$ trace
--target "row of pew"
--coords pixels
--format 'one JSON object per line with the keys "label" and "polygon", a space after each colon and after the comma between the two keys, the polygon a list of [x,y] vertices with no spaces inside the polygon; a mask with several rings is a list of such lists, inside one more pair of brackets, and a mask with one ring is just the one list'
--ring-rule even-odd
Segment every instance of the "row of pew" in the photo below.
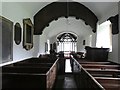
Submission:
{"label": "row of pew", "polygon": [[52,60],[48,58],[28,58],[30,59],[26,59],[26,60],[11,64],[7,65],[2,67],[2,90],[10,89],[14,88],[12,89],[23,88],[23,89],[26,88],[35,89],[42,88],[41,90],[51,89],[53,86],[56,78],[57,72],[57,67],[58,59],[54,59]]}
{"label": "row of pew", "polygon": [[117,64],[110,62],[80,62],[80,59],[79,62],[82,66],[87,71],[101,84],[105,89],[110,90],[117,89],[115,90],[120,90],[120,65],[118,64]]}
{"label": "row of pew", "polygon": [[84,59],[77,59],[77,60],[73,57],[71,62],[74,62],[70,64],[72,65],[72,70],[75,75],[74,75],[79,88],[94,88],[94,90],[120,90],[120,64],[114,63],[110,61],[107,61],[103,62],[105,61],[99,62],[101,61],[97,62],[93,61],[92,62]]}

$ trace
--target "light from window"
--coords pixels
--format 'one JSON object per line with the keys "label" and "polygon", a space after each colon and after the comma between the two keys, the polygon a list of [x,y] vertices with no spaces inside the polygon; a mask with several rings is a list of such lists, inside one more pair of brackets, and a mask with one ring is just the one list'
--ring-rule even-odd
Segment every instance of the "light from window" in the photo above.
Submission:
{"label": "light from window", "polygon": [[97,40],[96,47],[110,48],[110,51],[112,51],[112,39],[111,26],[111,22],[109,21],[107,21],[99,25],[99,27],[97,31]]}

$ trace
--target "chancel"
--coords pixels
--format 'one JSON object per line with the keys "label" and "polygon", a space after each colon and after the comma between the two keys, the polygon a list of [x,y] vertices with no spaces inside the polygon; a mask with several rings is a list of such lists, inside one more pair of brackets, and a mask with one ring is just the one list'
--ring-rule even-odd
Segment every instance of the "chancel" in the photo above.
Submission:
{"label": "chancel", "polygon": [[91,90],[120,90],[120,53],[119,48],[120,48],[119,19],[119,12],[118,14],[120,4],[118,0],[111,2],[103,1],[105,2],[88,2],[84,0],[86,2],[81,2],[78,0],[66,0],[62,2],[60,0],[56,0],[44,2],[41,0],[37,2],[29,2],[25,0],[23,2],[19,1],[12,2],[4,1],[0,2],[0,7],[2,7],[0,13],[0,43],[0,60],[1,58],[0,65],[1,73],[0,77],[1,83],[1,90],[22,89],[29,89],[52,90],[59,90],[57,89],[66,90],[80,90],[84,89]]}

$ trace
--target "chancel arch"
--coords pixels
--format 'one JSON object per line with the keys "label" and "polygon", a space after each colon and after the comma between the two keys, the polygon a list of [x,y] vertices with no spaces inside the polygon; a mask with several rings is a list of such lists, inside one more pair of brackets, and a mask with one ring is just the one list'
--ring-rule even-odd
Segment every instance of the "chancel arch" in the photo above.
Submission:
{"label": "chancel arch", "polygon": [[91,26],[93,32],[96,32],[96,24],[98,20],[98,19],[94,13],[89,9],[83,5],[77,2],[54,2],[50,4],[49,4],[39,11],[34,15],[34,34],[37,35],[41,35],[45,27],[49,26],[49,23],[54,20],[58,20],[59,17],[63,17],[68,18],[69,16],[72,17],[76,17],[76,19],[80,19],[84,20],[86,24]]}
{"label": "chancel arch", "polygon": [[57,46],[58,44],[57,48],[57,52],[61,52],[61,51],[65,53],[63,54],[67,57],[69,57],[71,51],[72,52],[76,52],[77,50],[77,35],[70,32],[65,32],[60,34],[56,37],[57,39]]}

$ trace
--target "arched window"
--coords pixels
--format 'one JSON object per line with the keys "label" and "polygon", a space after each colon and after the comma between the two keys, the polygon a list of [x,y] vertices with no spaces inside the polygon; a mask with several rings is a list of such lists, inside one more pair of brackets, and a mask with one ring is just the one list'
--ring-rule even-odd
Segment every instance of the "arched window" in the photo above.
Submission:
{"label": "arched window", "polygon": [[57,52],[63,51],[65,56],[68,57],[69,57],[69,53],[72,52],[76,52],[77,50],[77,44],[76,46],[77,40],[77,36],[73,34],[69,33],[62,33],[64,34],[60,34],[57,38],[58,45],[57,48]]}

